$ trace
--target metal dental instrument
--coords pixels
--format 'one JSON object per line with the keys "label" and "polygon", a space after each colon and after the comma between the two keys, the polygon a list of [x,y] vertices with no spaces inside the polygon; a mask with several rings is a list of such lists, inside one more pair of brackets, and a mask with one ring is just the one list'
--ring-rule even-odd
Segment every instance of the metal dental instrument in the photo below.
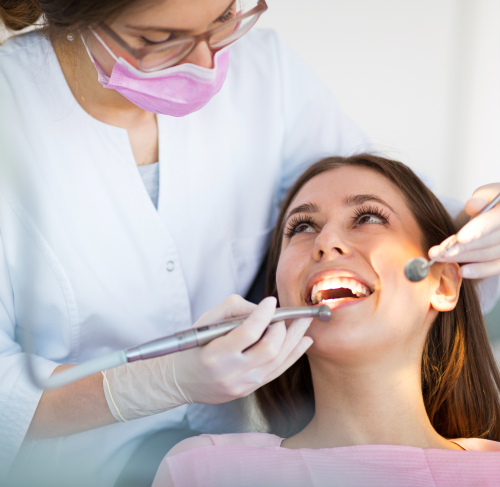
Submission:
{"label": "metal dental instrument", "polygon": [[[250,315],[246,315],[229,319],[216,323],[190,329],[134,347],[125,350],[125,354],[129,363],[138,360],[144,360],[205,345],[214,339],[224,335],[241,324]],[[331,316],[331,310],[326,304],[319,307],[298,307],[278,308],[273,317],[271,323],[286,320],[309,317],[315,317],[324,322],[330,320]]]}
{"label": "metal dental instrument", "polygon": [[[418,282],[423,280],[428,274],[430,267],[451,247],[457,243],[457,238],[455,234],[443,250],[435,257],[429,261],[423,257],[419,257],[409,260],[405,267],[405,274],[408,279],[413,282]],[[469,220],[469,221],[490,210],[500,202],[500,194],[499,194],[476,215]]]}
{"label": "metal dental instrument", "polygon": [[[133,347],[119,351],[88,361],[55,374],[45,380],[38,377],[34,369],[33,359],[28,351],[28,368],[31,378],[36,385],[43,389],[51,389],[63,386],[92,374],[130,362],[149,359],[205,345],[214,339],[226,334],[241,324],[250,315],[245,315],[198,327],[189,329]],[[286,320],[311,317],[316,318],[323,322],[329,321],[331,317],[331,310],[326,304],[318,307],[305,306],[301,307],[286,307],[277,309],[270,323]]]}

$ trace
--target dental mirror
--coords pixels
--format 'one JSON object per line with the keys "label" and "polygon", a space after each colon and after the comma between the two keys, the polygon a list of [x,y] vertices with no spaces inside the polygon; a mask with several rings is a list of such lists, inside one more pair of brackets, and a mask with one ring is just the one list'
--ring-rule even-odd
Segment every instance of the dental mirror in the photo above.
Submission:
{"label": "dental mirror", "polygon": [[[428,275],[430,267],[450,248],[458,242],[457,238],[455,234],[453,237],[439,254],[430,261],[422,257],[413,258],[408,261],[405,267],[405,277],[412,282],[418,282],[423,280]],[[500,194],[499,194],[476,215],[469,220],[470,221],[480,215],[488,211],[500,202]]]}

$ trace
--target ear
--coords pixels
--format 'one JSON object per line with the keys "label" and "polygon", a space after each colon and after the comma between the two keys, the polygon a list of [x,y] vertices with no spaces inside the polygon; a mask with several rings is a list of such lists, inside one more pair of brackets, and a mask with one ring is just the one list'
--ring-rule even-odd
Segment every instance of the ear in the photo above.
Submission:
{"label": "ear", "polygon": [[454,310],[459,297],[460,289],[462,278],[459,272],[460,266],[456,263],[445,263],[436,269],[438,273],[436,276],[438,283],[437,287],[432,295],[430,304],[435,310],[441,312]]}

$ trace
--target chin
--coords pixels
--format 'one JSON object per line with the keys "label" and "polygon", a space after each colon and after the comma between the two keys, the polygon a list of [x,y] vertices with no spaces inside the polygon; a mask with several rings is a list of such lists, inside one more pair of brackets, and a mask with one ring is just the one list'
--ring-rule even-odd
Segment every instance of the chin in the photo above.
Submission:
{"label": "chin", "polygon": [[360,365],[369,363],[378,362],[394,348],[402,346],[402,342],[394,332],[374,321],[370,322],[365,319],[351,319],[341,317],[341,312],[333,313],[331,321],[326,324],[314,319],[307,333],[314,341],[306,353],[311,358],[316,357],[326,358],[331,362],[340,365]]}

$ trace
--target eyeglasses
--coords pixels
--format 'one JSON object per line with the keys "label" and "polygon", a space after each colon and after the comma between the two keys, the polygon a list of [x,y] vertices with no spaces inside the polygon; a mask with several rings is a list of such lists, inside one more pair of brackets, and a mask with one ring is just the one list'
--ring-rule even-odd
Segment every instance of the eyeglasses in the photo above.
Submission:
{"label": "eyeglasses", "polygon": [[[185,36],[141,48],[134,48],[130,46],[109,27],[104,22],[89,28],[107,50],[119,56],[122,49],[136,61],[138,69],[145,72],[151,72],[173,66],[185,57],[201,42],[206,42],[210,49],[215,52],[233,43],[249,31],[255,24],[262,13],[266,11],[268,7],[265,0],[235,0],[235,5],[230,7],[236,9],[236,14],[226,21],[219,21],[223,24],[195,36]],[[106,43],[102,37],[107,37]]]}

